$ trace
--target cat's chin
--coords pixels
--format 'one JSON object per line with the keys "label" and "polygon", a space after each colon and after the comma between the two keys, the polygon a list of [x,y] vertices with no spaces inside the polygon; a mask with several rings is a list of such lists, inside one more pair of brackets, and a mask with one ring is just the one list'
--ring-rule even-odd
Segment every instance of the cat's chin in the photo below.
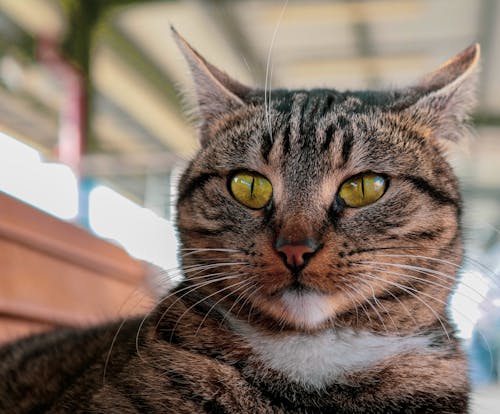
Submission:
{"label": "cat's chin", "polygon": [[282,294],[279,300],[279,304],[282,309],[282,317],[292,324],[299,328],[308,329],[316,329],[335,316],[332,296],[311,291],[291,289],[287,289]]}

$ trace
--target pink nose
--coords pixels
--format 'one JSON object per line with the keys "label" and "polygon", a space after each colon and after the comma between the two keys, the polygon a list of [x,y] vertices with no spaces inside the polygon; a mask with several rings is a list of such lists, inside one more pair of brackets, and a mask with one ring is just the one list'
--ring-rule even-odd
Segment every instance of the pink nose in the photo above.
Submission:
{"label": "pink nose", "polygon": [[290,268],[295,270],[300,268],[304,266],[307,258],[317,251],[318,245],[310,239],[306,239],[298,242],[290,242],[283,239],[278,239],[275,246],[276,250],[277,251],[285,256],[284,258],[286,265]]}

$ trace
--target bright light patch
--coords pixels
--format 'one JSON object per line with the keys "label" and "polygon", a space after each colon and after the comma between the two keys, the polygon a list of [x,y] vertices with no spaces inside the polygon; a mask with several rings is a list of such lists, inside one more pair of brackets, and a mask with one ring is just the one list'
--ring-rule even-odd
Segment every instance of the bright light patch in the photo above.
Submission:
{"label": "bright light patch", "polygon": [[490,288],[490,284],[488,278],[478,271],[474,270],[470,270],[464,272],[451,301],[451,311],[453,319],[457,325],[459,332],[459,336],[465,339],[471,338],[474,326],[482,315],[482,311],[480,306],[485,300],[487,293]]}
{"label": "bright light patch", "polygon": [[55,216],[64,219],[74,219],[78,212],[78,198],[77,179],[70,168],[62,164],[48,163],[42,162],[40,155],[36,150],[0,132],[0,190]]}
{"label": "bright light patch", "polygon": [[171,269],[177,266],[176,252],[177,248],[177,242],[172,224],[167,220],[158,216],[153,212],[134,203],[106,186],[97,186],[89,194],[89,221],[91,229],[99,236],[117,241],[130,255],[154,264],[164,269]]}

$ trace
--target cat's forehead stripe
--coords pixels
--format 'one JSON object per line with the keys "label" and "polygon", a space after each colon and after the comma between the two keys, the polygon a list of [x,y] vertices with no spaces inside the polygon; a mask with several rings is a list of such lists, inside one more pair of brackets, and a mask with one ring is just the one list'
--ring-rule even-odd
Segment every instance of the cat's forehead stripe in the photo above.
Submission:
{"label": "cat's forehead stripe", "polygon": [[[355,138],[352,126],[352,122],[349,118],[349,111],[358,106],[360,101],[352,97],[339,99],[336,95],[332,93],[314,91],[308,92],[300,91],[289,96],[285,99],[293,103],[289,106],[284,106],[279,100],[276,106],[282,110],[288,107],[289,113],[281,113],[284,117],[284,124],[281,128],[283,132],[279,135],[283,158],[291,155],[297,157],[305,151],[313,152],[317,157],[328,151],[334,138],[338,135],[342,140],[340,147],[341,165],[345,165],[348,161],[352,151]],[[263,153],[266,160],[270,149],[266,141],[263,141]],[[321,129],[324,124],[328,125],[325,130]],[[282,161],[287,164],[287,159]]]}

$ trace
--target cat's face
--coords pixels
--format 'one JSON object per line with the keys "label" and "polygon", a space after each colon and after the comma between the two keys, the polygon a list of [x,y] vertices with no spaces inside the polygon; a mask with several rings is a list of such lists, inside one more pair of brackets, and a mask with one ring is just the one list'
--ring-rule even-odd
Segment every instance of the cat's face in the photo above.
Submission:
{"label": "cat's face", "polygon": [[[280,327],[313,330],[329,324],[367,326],[380,330],[411,330],[444,316],[446,303],[461,256],[459,227],[460,199],[456,179],[444,157],[436,134],[453,136],[460,127],[437,117],[437,111],[453,103],[439,95],[442,84],[428,92],[422,85],[402,93],[340,93],[333,90],[275,91],[265,100],[264,92],[250,90],[227,78],[189,49],[185,49],[196,62],[194,68],[219,78],[216,91],[210,90],[212,100],[222,100],[211,108],[202,90],[199,94],[203,117],[202,147],[181,180],[178,222],[182,244],[181,258],[188,278],[199,291],[230,313]],[[458,63],[468,68],[478,59],[475,47],[459,57]],[[445,88],[463,74],[465,70],[445,80]],[[435,73],[427,82],[438,81]],[[454,113],[458,124],[462,115]]]}

